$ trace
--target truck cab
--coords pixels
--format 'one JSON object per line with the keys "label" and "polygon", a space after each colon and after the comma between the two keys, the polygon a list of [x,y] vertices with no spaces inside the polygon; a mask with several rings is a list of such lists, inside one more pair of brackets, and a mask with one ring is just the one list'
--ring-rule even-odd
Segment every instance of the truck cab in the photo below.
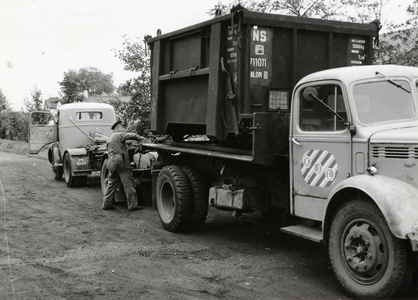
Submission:
{"label": "truck cab", "polygon": [[58,110],[57,119],[52,113],[44,111],[31,112],[29,146],[31,154],[37,154],[45,145],[50,145],[48,151],[48,157],[49,161],[52,165],[55,180],[61,180],[63,175],[68,186],[83,185],[86,181],[87,177],[91,172],[100,170],[100,156],[105,152],[107,139],[112,133],[111,126],[116,120],[116,116],[112,105],[101,103],[84,103],[72,103],[62,105]]}
{"label": "truck cab", "polygon": [[[412,251],[416,259],[408,261],[415,273],[417,268],[418,234],[418,109],[417,92],[418,69],[409,66],[370,66],[338,68],[314,73],[305,77],[296,85],[293,96],[290,132],[290,188],[291,192],[290,209],[292,215],[317,222],[313,228],[300,225],[284,227],[282,231],[318,241],[324,241],[328,246],[331,263],[339,280],[347,291],[356,297],[365,296],[361,291],[364,286],[372,286],[389,273],[389,277],[397,273],[387,271],[402,262],[393,252]],[[388,291],[373,289],[374,297]]]}
{"label": "truck cab", "polygon": [[[413,174],[418,174],[417,157],[418,144],[417,91],[418,69],[395,66],[365,66],[360,68],[351,67],[327,70],[309,75],[298,83],[293,96],[291,131],[292,164],[290,169],[292,173],[291,189],[293,193],[292,209],[296,215],[316,220],[322,220],[329,204],[327,200],[337,186],[342,187],[345,180],[357,177],[363,182],[361,186],[368,190],[382,191],[386,189],[386,197],[400,193],[394,189],[398,180],[418,189],[418,178]],[[391,178],[393,186],[374,187],[373,181],[382,177]],[[411,201],[411,205],[418,209],[418,201]],[[398,202],[391,203],[397,206]]]}

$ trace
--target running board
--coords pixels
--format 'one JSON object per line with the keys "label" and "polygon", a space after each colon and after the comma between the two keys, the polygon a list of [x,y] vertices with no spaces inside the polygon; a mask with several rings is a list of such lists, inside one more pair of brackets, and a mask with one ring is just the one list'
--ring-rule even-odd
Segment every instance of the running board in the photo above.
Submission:
{"label": "running board", "polygon": [[295,226],[281,227],[281,231],[289,234],[304,238],[315,242],[320,243],[323,241],[322,231],[320,228],[316,228],[304,225],[297,225]]}

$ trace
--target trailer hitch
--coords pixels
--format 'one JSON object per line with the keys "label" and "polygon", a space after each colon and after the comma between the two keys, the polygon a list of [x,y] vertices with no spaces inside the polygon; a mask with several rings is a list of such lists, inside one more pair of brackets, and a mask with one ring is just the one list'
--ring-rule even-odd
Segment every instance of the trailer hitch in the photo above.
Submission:
{"label": "trailer hitch", "polygon": [[234,92],[233,91],[232,80],[230,75],[226,69],[224,64],[224,60],[221,56],[220,60],[222,72],[226,74],[227,91],[227,95],[226,100],[229,101],[231,109],[232,118],[233,124],[233,129],[236,136],[239,136],[238,121],[236,110],[235,101],[236,96]]}

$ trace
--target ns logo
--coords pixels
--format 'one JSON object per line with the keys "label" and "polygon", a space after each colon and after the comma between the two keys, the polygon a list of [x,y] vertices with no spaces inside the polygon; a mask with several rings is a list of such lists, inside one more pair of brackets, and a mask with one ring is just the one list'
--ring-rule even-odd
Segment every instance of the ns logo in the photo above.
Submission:
{"label": "ns logo", "polygon": [[267,40],[267,31],[265,30],[260,30],[254,29],[253,32],[253,41],[260,42],[266,42]]}

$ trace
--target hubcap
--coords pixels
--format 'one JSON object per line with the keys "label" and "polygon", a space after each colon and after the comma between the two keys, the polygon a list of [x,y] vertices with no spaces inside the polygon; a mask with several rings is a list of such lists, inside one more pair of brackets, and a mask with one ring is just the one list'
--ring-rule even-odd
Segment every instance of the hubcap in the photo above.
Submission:
{"label": "hubcap", "polygon": [[365,223],[355,225],[351,228],[346,236],[344,243],[344,252],[347,263],[352,270],[368,277],[372,277],[378,274],[381,269],[384,262],[384,247],[377,231],[370,225]]}

